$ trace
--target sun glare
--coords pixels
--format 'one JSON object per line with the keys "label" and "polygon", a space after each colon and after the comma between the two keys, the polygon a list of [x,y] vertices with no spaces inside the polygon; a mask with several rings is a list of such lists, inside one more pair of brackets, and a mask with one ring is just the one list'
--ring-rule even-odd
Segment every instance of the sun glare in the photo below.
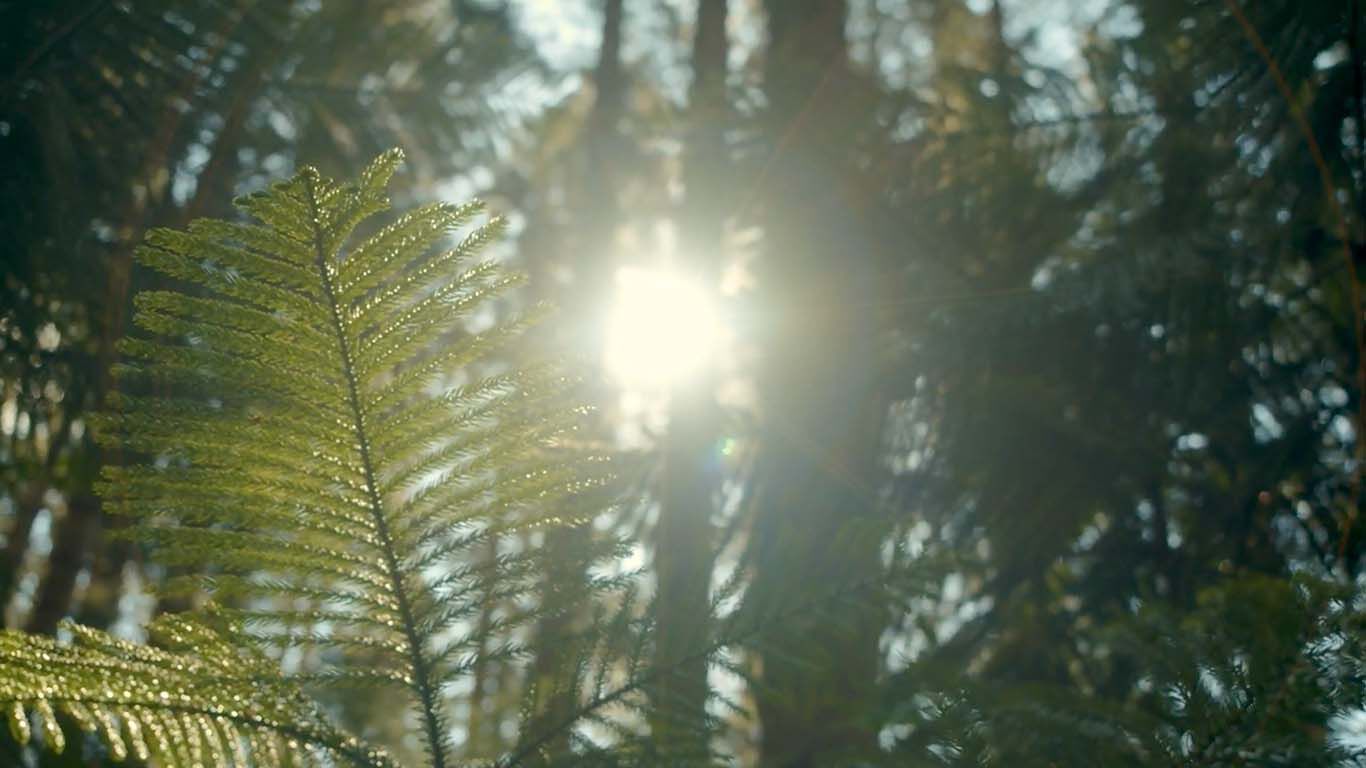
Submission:
{"label": "sun glare", "polygon": [[707,365],[719,346],[724,334],[714,304],[699,284],[672,270],[629,268],[618,271],[614,305],[608,318],[605,363],[610,374],[626,387],[651,390],[667,389],[684,384]]}

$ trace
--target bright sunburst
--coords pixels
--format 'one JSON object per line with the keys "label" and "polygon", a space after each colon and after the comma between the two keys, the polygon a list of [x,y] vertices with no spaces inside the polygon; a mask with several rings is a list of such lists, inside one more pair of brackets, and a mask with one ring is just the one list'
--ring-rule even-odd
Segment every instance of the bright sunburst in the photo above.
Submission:
{"label": "bright sunburst", "polygon": [[673,270],[626,267],[618,273],[615,302],[608,320],[605,364],[610,374],[626,387],[638,389],[669,389],[685,383],[706,366],[722,343],[723,329],[713,302],[697,282]]}

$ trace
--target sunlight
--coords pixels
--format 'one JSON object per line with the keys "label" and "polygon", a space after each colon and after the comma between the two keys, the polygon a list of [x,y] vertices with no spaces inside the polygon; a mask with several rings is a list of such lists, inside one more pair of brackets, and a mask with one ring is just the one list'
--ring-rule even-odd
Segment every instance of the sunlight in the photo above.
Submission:
{"label": "sunlight", "polygon": [[608,372],[624,386],[637,389],[666,389],[684,384],[706,365],[718,349],[724,334],[715,306],[699,285],[682,274],[669,270],[626,267],[618,271],[616,297],[608,320],[605,360]]}

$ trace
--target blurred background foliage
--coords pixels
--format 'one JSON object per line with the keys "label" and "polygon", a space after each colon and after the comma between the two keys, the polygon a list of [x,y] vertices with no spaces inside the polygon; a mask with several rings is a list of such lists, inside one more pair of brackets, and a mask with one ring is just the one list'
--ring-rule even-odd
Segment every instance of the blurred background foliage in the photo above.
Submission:
{"label": "blurred background foliage", "polygon": [[[65,616],[135,637],[150,614],[192,604],[195,595],[157,593],[171,574],[120,537],[90,488],[100,464],[121,460],[94,447],[83,418],[104,402],[133,292],[154,280],[131,266],[131,249],[148,229],[229,212],[228,201],[308,163],[345,177],[390,145],[409,153],[399,193],[408,201],[481,195],[510,218],[514,235],[501,257],[531,274],[528,297],[561,307],[539,341],[580,363],[599,401],[595,434],[634,457],[630,504],[607,524],[640,542],[619,565],[635,570],[656,632],[652,704],[554,741],[541,754],[567,761],[630,725],[661,753],[747,765],[1341,765],[1366,763],[1362,630],[1363,321],[1358,270],[1366,250],[1366,65],[1361,0],[566,0],[400,0],[382,3],[280,0],[0,2],[0,600],[5,626],[52,633]],[[514,751],[574,712],[579,686],[544,684],[585,673],[565,644],[576,617],[546,609],[529,666],[494,657],[475,663],[455,737],[471,761]],[[632,270],[689,277],[706,303],[660,306],[670,318],[612,318]],[[594,527],[547,536],[546,607],[590,579]],[[669,332],[661,353],[604,366],[621,322]],[[333,702],[344,720],[397,731],[392,703],[377,695]],[[98,765],[94,744],[41,765]],[[665,382],[653,376],[682,354],[698,358]],[[716,339],[704,352],[668,346],[700,335]],[[1,744],[0,761],[35,760]]]}

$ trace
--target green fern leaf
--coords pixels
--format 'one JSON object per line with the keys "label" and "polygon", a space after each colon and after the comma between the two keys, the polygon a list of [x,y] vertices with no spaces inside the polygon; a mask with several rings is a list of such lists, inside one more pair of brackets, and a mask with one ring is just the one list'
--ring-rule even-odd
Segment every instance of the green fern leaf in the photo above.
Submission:
{"label": "green fern leaf", "polygon": [[78,625],[64,625],[74,639],[66,645],[46,637],[15,632],[0,633],[0,704],[9,712],[12,731],[21,744],[31,737],[30,714],[40,718],[45,745],[52,751],[62,752],[65,740],[56,715],[67,715],[86,731],[98,733],[114,759],[154,759],[165,765],[279,766],[286,755],[296,763],[325,765],[337,760],[350,765],[384,768],[395,765],[383,752],[366,746],[332,727],[302,693],[296,682],[282,677],[273,661],[234,645],[232,634],[201,618],[171,616],[159,618],[150,629],[159,646],[133,644]]}
{"label": "green fern leaf", "polygon": [[[32,710],[48,725],[53,706],[104,736],[115,753],[137,733],[157,735],[149,749],[171,765],[233,762],[223,757],[245,749],[255,764],[272,765],[270,734],[339,757],[381,766],[384,757],[337,734],[304,705],[301,686],[395,686],[407,691],[433,768],[451,764],[446,689],[471,669],[470,653],[522,654],[510,634],[534,613],[501,619],[486,629],[510,638],[474,637],[463,623],[493,595],[513,602],[527,596],[537,575],[528,556],[509,555],[486,562],[470,552],[502,532],[589,517],[589,512],[566,513],[565,499],[608,482],[605,462],[584,462],[561,446],[583,414],[565,405],[566,379],[547,365],[475,376],[535,315],[506,319],[477,334],[461,326],[520,279],[475,258],[503,227],[497,218],[476,228],[447,251],[437,246],[483,211],[481,204],[424,206],[359,239],[354,231],[388,206],[385,189],[402,156],[394,150],[377,158],[353,185],[328,180],[312,169],[236,202],[256,223],[196,222],[183,231],[154,230],[137,254],[140,263],[192,288],[139,295],[134,322],[141,334],[124,341],[119,393],[95,426],[102,441],[147,460],[106,469],[101,488],[108,510],[133,517],[132,534],[155,545],[160,562],[193,566],[233,628],[213,637],[197,619],[167,619],[161,629],[197,638],[193,648],[155,649],[123,644],[88,629],[74,629],[78,642],[67,646],[15,633],[0,635],[0,669],[26,670],[0,691],[14,708],[13,727],[21,733]],[[259,658],[244,665],[239,647],[325,647],[328,665],[285,679]],[[194,703],[194,710],[159,705],[162,692]]]}

